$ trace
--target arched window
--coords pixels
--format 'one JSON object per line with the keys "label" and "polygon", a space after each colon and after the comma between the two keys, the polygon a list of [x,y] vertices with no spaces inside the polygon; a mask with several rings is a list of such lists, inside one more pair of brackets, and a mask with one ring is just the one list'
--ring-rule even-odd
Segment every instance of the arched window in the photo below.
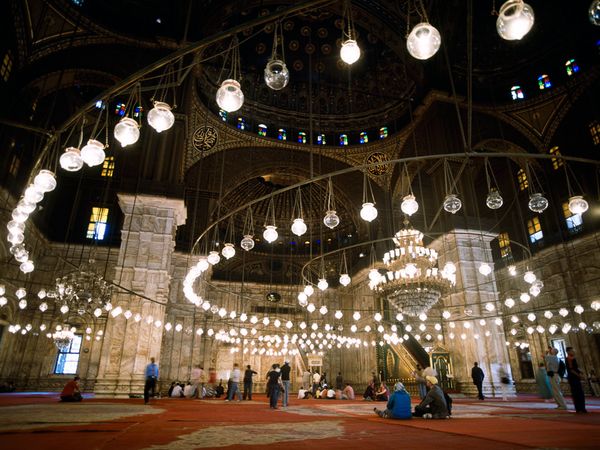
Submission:
{"label": "arched window", "polygon": [[551,159],[553,168],[555,170],[559,169],[563,164],[563,159],[561,158],[557,158],[562,155],[561,154],[558,146],[554,146],[547,152],[550,154],[556,156],[558,156]]}
{"label": "arched window", "polygon": [[528,220],[527,225],[530,242],[533,244],[543,239],[543,233],[540,222],[539,218],[540,217],[536,216]]}
{"label": "arched window", "polygon": [[306,144],[306,139],[307,137],[306,132],[300,131],[298,134],[298,143],[305,144]]}
{"label": "arched window", "polygon": [[339,145],[342,146],[347,146],[348,144],[348,136],[345,134],[341,134],[339,137]]}
{"label": "arched window", "polygon": [[552,87],[552,84],[548,75],[544,74],[538,77],[538,85],[540,90],[542,90],[547,89]]}
{"label": "arched window", "polygon": [[258,127],[258,135],[262,137],[266,137],[267,135],[267,126],[263,124],[259,124]]}
{"label": "arched window", "polygon": [[246,129],[246,122],[244,118],[242,117],[238,117],[237,122],[237,128],[242,131]]}
{"label": "arched window", "polygon": [[498,236],[498,240],[500,251],[501,258],[512,262],[512,252],[510,244],[510,240],[508,232],[501,232]]}
{"label": "arched window", "polygon": [[519,169],[517,173],[517,178],[519,186],[519,189],[522,191],[528,188],[529,184],[528,183],[527,175],[523,169]]}
{"label": "arched window", "polygon": [[220,111],[219,109],[219,115],[222,121],[226,122],[227,120],[228,115],[227,111],[221,109]]}
{"label": "arched window", "polygon": [[363,144],[368,143],[368,135],[365,131],[361,132],[359,136],[359,140],[360,144]]}
{"label": "arched window", "polygon": [[580,232],[583,228],[582,214],[574,214],[570,211],[569,207],[568,202],[564,202],[562,206],[563,208],[563,212],[568,230],[571,234],[575,234]]}
{"label": "arched window", "polygon": [[379,137],[380,139],[384,139],[388,137],[388,128],[386,127],[381,127],[379,130]]}
{"label": "arched window", "polygon": [[571,76],[578,72],[579,72],[579,67],[575,60],[576,59],[569,59],[565,64],[565,68],[568,76]]}
{"label": "arched window", "polygon": [[317,137],[317,145],[326,145],[326,138],[325,134],[319,134]]}
{"label": "arched window", "polygon": [[281,128],[278,130],[278,134],[277,136],[278,140],[286,141],[287,139],[287,134],[285,129]]}
{"label": "arched window", "polygon": [[513,100],[517,100],[524,99],[524,93],[520,86],[516,85],[511,88],[511,96]]}

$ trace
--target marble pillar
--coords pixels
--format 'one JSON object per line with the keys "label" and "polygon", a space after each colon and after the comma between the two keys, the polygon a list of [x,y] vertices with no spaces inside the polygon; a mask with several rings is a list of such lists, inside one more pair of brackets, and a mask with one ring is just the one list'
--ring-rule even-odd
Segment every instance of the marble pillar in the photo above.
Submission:
{"label": "marble pillar", "polygon": [[[448,260],[456,264],[456,288],[442,299],[439,307],[452,313],[451,319],[444,321],[444,345],[449,351],[453,361],[455,384],[462,393],[476,395],[477,391],[471,380],[471,370],[474,362],[478,362],[485,374],[484,385],[484,394],[488,396],[502,396],[503,387],[509,395],[514,395],[514,385],[504,385],[500,382],[503,372],[513,381],[503,326],[494,324],[500,307],[490,243],[497,235],[476,230],[457,229],[442,236],[432,243],[431,247],[438,251],[440,269]],[[482,263],[488,263],[493,271],[487,276],[480,273],[479,268]],[[494,307],[493,311],[488,311],[484,306],[490,302]]]}
{"label": "marble pillar", "polygon": [[[116,289],[112,301],[114,309],[118,306],[133,313],[132,318],[126,319],[123,314],[116,317],[109,316],[104,335],[98,375],[95,386],[95,392],[97,397],[125,397],[143,393],[145,367],[153,356],[160,365],[162,334],[165,311],[170,285],[171,258],[175,244],[175,234],[177,227],[186,221],[186,211],[183,200],[146,195],[118,194],[119,204],[123,212],[124,217],[118,261],[115,268],[114,282],[135,294]],[[136,320],[136,314],[142,316],[141,320]]]}

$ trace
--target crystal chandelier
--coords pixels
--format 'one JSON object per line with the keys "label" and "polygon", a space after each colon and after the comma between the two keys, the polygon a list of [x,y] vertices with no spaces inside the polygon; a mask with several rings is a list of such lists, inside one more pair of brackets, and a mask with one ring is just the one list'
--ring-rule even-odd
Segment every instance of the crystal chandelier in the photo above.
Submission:
{"label": "crystal chandelier", "polygon": [[83,315],[87,313],[91,313],[97,310],[109,310],[112,296],[112,284],[103,279],[101,275],[97,273],[94,264],[94,260],[90,259],[88,263],[83,265],[77,270],[57,279],[53,289],[47,291],[45,296],[54,300],[59,305],[63,314],[69,311],[74,311],[79,315]]}
{"label": "crystal chandelier", "polygon": [[59,350],[59,351],[64,352],[68,351],[71,344],[74,338],[75,334],[74,335],[75,328],[70,328],[67,326],[62,326],[58,325],[55,332],[51,335],[54,343]]}
{"label": "crystal chandelier", "polygon": [[370,277],[369,287],[381,296],[386,298],[399,312],[414,317],[427,312],[455,283],[456,275],[438,269],[437,264],[438,256],[436,251],[423,245],[423,233],[408,226],[408,221],[404,221],[406,227],[396,233],[394,239],[395,247],[384,254],[383,262],[387,270],[385,274],[379,273],[379,276]]}

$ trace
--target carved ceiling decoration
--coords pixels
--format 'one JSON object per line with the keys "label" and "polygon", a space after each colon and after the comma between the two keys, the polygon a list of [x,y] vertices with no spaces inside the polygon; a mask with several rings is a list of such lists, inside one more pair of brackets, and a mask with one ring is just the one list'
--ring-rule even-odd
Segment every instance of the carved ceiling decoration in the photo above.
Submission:
{"label": "carved ceiling decoration", "polygon": [[196,129],[193,133],[192,140],[192,144],[195,149],[200,152],[204,152],[208,151],[212,149],[218,144],[218,140],[219,136],[216,128],[211,126],[203,126]]}

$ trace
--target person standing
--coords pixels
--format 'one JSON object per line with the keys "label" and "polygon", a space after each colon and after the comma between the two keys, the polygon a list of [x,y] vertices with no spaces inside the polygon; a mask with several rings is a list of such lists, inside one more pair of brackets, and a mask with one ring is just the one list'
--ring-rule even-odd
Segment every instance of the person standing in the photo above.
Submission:
{"label": "person standing", "polygon": [[155,394],[156,385],[159,375],[159,370],[158,366],[155,362],[155,358],[151,356],[150,360],[151,362],[146,366],[145,373],[144,399],[145,404],[149,403],[150,391],[153,398]]}
{"label": "person standing", "polygon": [[473,383],[477,388],[478,392],[478,397],[480,400],[484,400],[484,396],[482,390],[482,386],[485,376],[481,368],[479,367],[477,362],[475,362],[471,372],[471,375]]}
{"label": "person standing", "polygon": [[538,392],[541,398],[545,400],[553,399],[552,390],[544,362],[540,362],[539,365],[538,370],[536,374],[536,381],[538,388]]}
{"label": "person standing", "polygon": [[427,392],[425,376],[423,373],[423,370],[419,363],[418,365],[417,363],[416,368],[413,372],[413,375],[417,384],[420,399],[423,400],[425,397]]}
{"label": "person standing", "polygon": [[336,390],[342,390],[343,388],[343,379],[341,371],[340,373],[339,371],[337,377],[336,375],[335,386]]}
{"label": "person standing", "polygon": [[230,377],[231,383],[231,388],[228,387],[228,396],[226,401],[231,401],[234,397],[237,393],[238,401],[241,401],[242,397],[239,387],[239,384],[241,376],[241,372],[237,363],[235,363]]}
{"label": "person standing", "polygon": [[270,408],[277,409],[277,403],[279,395],[281,385],[280,380],[281,371],[278,364],[273,364],[272,368],[267,375],[267,388],[269,396],[270,404]]}
{"label": "person standing", "polygon": [[283,392],[282,405],[284,407],[288,407],[289,393],[291,387],[290,374],[291,368],[289,364],[289,361],[285,361],[281,369],[281,378],[284,390]]}
{"label": "person standing", "polygon": [[579,369],[577,361],[575,357],[575,350],[571,347],[566,347],[567,355],[566,366],[567,372],[567,376],[571,391],[576,413],[587,413],[585,402],[585,396],[581,382],[585,377],[584,373]]}
{"label": "person standing", "polygon": [[246,369],[244,373],[244,377],[243,379],[244,385],[243,400],[252,400],[252,395],[253,375],[257,374],[257,372],[251,369],[251,365],[247,365]]}
{"label": "person standing", "polygon": [[548,375],[554,400],[557,404],[557,409],[566,410],[567,408],[560,386],[561,377],[558,373],[559,365],[559,361],[557,355],[559,351],[555,348],[550,348],[545,357],[546,371]]}
{"label": "person standing", "polygon": [[195,365],[191,372],[191,377],[192,385],[194,390],[193,395],[194,398],[203,398],[203,391],[202,393],[203,388],[201,380],[203,376],[203,368],[199,365]]}
{"label": "person standing", "polygon": [[321,377],[318,371],[315,371],[313,375],[312,376],[312,391],[313,397],[315,397],[317,389],[320,387]]}
{"label": "person standing", "polygon": [[311,385],[312,385],[311,380],[311,375],[310,371],[306,370],[303,372],[302,379],[302,386],[306,388],[306,389],[310,389]]}

